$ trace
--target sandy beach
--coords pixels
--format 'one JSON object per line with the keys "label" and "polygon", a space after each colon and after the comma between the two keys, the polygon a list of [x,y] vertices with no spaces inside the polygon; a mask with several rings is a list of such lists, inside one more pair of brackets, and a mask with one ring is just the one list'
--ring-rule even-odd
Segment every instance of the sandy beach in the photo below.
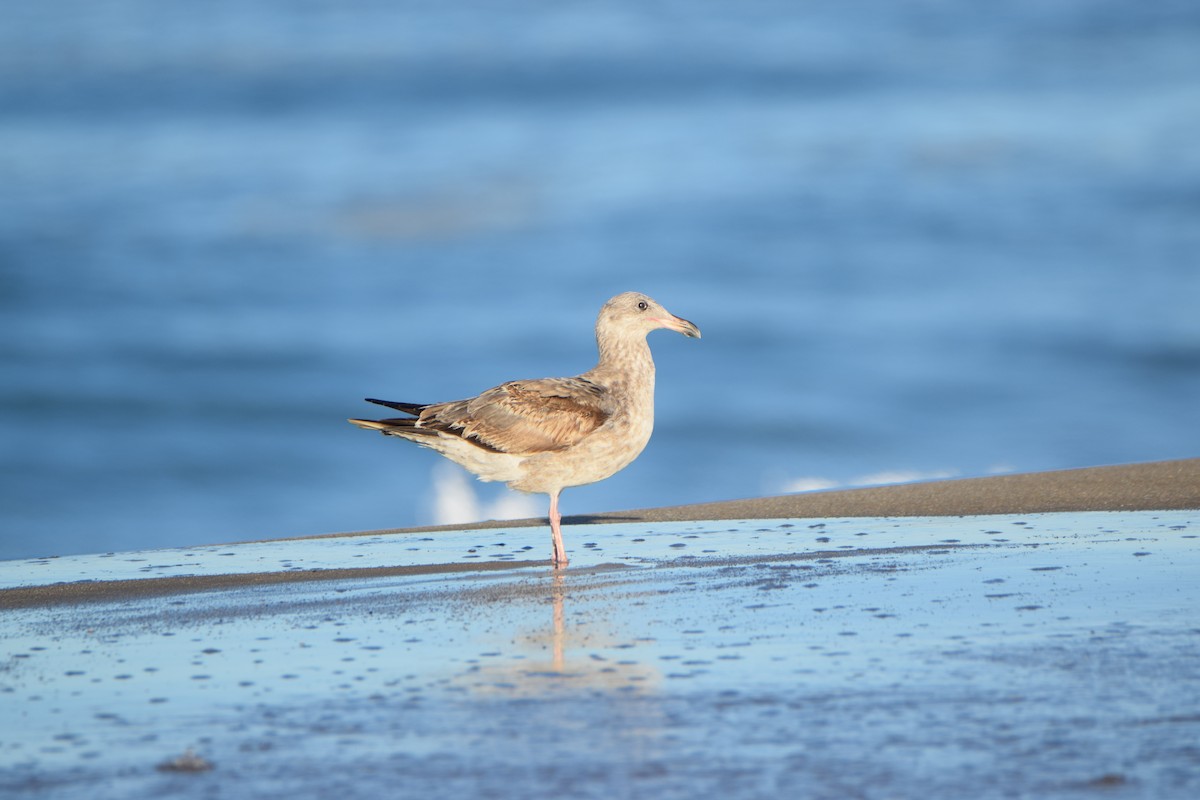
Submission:
{"label": "sandy beach", "polygon": [[[1027,473],[792,494],[787,495],[564,517],[566,525],[600,521],[661,521],[839,517],[946,516],[1086,511],[1178,509],[1200,509],[1200,458],[1033,473]],[[476,527],[501,527],[544,524],[544,520],[525,520],[482,523]],[[410,529],[420,531],[447,529],[453,526],[435,526]]]}
{"label": "sandy beach", "polygon": [[[976,478],[820,492],[564,517],[564,524],[571,526],[605,523],[638,523],[727,520],[990,515],[1080,511],[1200,509],[1200,459],[1184,460]],[[188,576],[168,579],[76,582],[0,591],[0,608],[104,600],[279,583],[359,577],[364,578],[476,570],[481,566],[470,562],[419,566],[378,566],[305,573],[275,571],[244,575]],[[462,526],[433,526],[333,534],[327,536],[368,536],[544,526],[544,518],[505,521],[488,521]],[[583,532],[577,529],[571,538],[576,540]]]}
{"label": "sandy beach", "polygon": [[379,794],[424,797],[947,797],[1194,797],[1200,786],[1195,743],[1200,736],[1200,459],[800,495],[568,518],[569,570],[549,570],[543,533],[516,522],[468,528],[381,531],[189,548],[0,562],[0,720],[0,791],[4,796],[72,798],[209,797],[234,791],[263,798]]}

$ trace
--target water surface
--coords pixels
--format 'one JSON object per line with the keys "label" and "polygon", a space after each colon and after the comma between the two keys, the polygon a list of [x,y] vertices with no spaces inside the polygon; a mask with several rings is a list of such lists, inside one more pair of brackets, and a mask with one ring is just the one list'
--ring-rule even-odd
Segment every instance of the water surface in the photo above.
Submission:
{"label": "water surface", "polygon": [[342,419],[369,412],[364,395],[422,402],[466,397],[507,379],[579,373],[592,365],[591,321],[604,298],[630,288],[645,290],[705,330],[701,343],[661,333],[652,337],[659,365],[658,424],[648,452],[617,478],[565,494],[565,514],[754,496],[810,486],[1190,457],[1200,452],[1194,400],[1200,395],[1200,194],[1200,8],[1194,2],[823,2],[522,4],[302,3],[204,4],[49,0],[8,10],[0,45],[0,558],[143,549],[544,511],[540,500],[502,507],[490,486],[474,502],[434,473],[435,456],[349,427]]}

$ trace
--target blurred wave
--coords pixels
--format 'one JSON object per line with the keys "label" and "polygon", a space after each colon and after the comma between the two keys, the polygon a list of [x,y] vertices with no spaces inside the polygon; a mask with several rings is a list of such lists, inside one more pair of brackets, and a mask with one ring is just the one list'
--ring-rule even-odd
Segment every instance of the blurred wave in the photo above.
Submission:
{"label": "blurred wave", "polygon": [[432,493],[432,518],[434,524],[445,525],[462,524],[484,520],[523,519],[545,515],[547,510],[532,497],[499,486],[492,492],[493,498],[486,500],[481,500],[469,474],[456,466],[446,463],[437,465],[433,470]]}

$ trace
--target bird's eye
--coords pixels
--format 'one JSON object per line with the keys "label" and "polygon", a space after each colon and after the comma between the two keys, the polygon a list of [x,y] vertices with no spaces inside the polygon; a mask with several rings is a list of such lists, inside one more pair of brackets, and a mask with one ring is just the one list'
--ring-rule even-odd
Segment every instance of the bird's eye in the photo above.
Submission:
{"label": "bird's eye", "polygon": [[649,307],[645,301],[638,301],[637,308],[642,311],[644,311]]}

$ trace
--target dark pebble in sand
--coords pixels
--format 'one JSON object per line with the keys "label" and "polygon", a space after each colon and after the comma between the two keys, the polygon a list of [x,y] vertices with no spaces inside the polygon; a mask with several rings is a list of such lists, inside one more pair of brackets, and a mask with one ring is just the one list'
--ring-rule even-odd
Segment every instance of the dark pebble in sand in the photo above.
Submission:
{"label": "dark pebble in sand", "polygon": [[188,773],[203,772],[213,769],[213,763],[195,754],[190,748],[181,755],[175,758],[159,763],[156,767],[159,771],[182,772]]}

